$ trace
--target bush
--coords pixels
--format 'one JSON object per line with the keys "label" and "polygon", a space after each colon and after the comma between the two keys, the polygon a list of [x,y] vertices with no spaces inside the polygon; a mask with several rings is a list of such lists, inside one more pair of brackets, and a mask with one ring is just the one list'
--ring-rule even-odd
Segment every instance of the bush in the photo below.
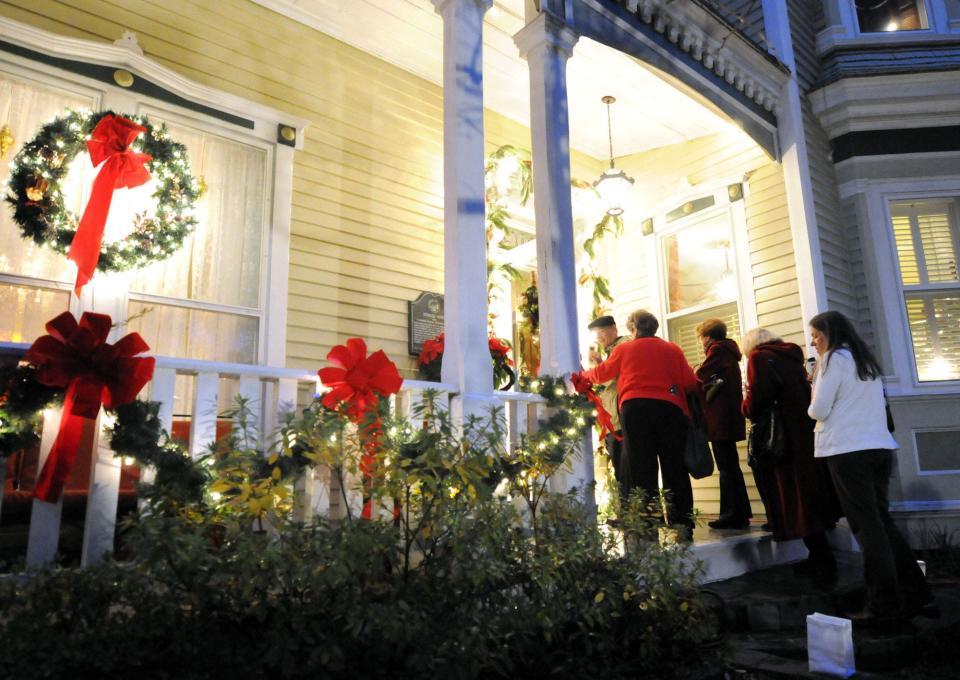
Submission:
{"label": "bush", "polygon": [[[257,473],[274,481],[267,497],[288,482],[280,467],[284,460],[319,461],[347,480],[360,452],[372,450],[333,413],[315,408],[284,428],[280,451],[256,454],[272,463],[248,466],[250,447],[214,452],[204,467],[212,474],[204,502],[159,502],[125,530],[128,559],[83,570],[54,570],[0,583],[1,677],[121,676],[154,678],[339,677],[383,678],[572,677],[678,677],[701,661],[714,625],[695,588],[696,576],[682,549],[663,549],[638,528],[627,556],[622,555],[614,536],[601,532],[573,494],[547,494],[548,478],[563,466],[563,439],[505,451],[498,415],[469,421],[459,433],[429,399],[416,415],[427,427],[415,431],[406,423],[384,420],[377,452],[381,472],[365,481],[364,492],[399,510],[392,521],[318,519],[309,525],[293,523],[275,504],[258,503],[247,517]],[[568,431],[572,414],[556,413],[553,417]],[[638,527],[649,515],[625,518],[627,526]],[[229,512],[212,504],[213,487]]]}

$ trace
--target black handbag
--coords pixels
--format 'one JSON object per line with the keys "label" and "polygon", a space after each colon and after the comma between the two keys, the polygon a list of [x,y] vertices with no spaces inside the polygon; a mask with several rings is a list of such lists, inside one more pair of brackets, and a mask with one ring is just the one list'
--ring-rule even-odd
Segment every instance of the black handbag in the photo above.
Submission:
{"label": "black handbag", "polygon": [[767,466],[781,464],[789,458],[789,448],[779,404],[776,404],[765,412],[758,420],[752,421],[748,437],[748,458],[752,464]]}
{"label": "black handbag", "polygon": [[687,398],[691,416],[688,425],[688,429],[684,454],[684,463],[689,475],[696,480],[712,476],[714,469],[714,462],[709,446],[705,429],[703,425],[703,417],[699,401],[695,394]]}
{"label": "black handbag", "polygon": [[[790,450],[779,402],[778,398],[758,419],[752,420],[747,442],[748,446],[748,459],[752,465],[768,466],[781,464],[788,459]],[[770,369],[778,384],[778,388],[782,388],[783,382],[773,365],[773,361],[769,359]]]}

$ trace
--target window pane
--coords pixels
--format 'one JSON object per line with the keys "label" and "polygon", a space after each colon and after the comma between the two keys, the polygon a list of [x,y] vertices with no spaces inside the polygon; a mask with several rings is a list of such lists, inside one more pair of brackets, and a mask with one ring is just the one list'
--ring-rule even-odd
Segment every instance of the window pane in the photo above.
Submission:
{"label": "window pane", "polygon": [[917,366],[918,376],[921,381],[956,380],[960,379],[960,292],[944,293],[906,294],[907,311]]}
{"label": "window pane", "polygon": [[901,269],[901,279],[904,285],[913,285],[929,283],[946,283],[959,281],[958,258],[960,247],[960,234],[956,223],[954,201],[929,200],[925,201],[900,201],[891,204],[892,223]]}
{"label": "window pane", "polygon": [[131,275],[131,290],[183,299],[198,300],[250,308],[260,308],[261,251],[267,190],[265,176],[267,158],[264,150],[178,125],[168,125],[171,136],[187,146],[192,172],[197,178],[203,178],[206,189],[197,204],[198,225],[193,236],[186,240],[183,248],[166,261],[154,264]]}
{"label": "window pane", "polygon": [[[33,138],[41,126],[71,108],[88,108],[92,106],[92,100],[73,93],[64,92],[37,84],[23,82],[0,72],[0,127],[7,124],[15,141],[0,164],[0,185],[5,195],[10,173],[9,164],[27,141]],[[18,225],[13,222],[11,210],[5,204],[0,210],[0,272],[60,281],[72,282],[76,275],[76,268],[64,256],[23,238]],[[75,194],[72,205],[67,206],[76,212],[82,208],[81,197]]]}
{"label": "window pane", "polygon": [[725,302],[736,299],[738,293],[734,268],[734,257],[729,219],[725,214],[716,218],[686,227],[675,233],[665,236],[663,240],[663,255],[667,277],[668,311],[673,312],[688,308],[716,302]]}
{"label": "window pane", "polygon": [[928,28],[923,0],[856,0],[857,14],[860,31],[865,33],[872,32],[883,32],[915,30]]}
{"label": "window pane", "polygon": [[32,343],[36,338],[46,333],[45,324],[48,320],[69,309],[70,295],[67,291],[53,290],[35,287],[6,284],[0,284],[0,310],[4,310],[0,318],[0,341]]}
{"label": "window pane", "polygon": [[727,337],[733,339],[739,344],[741,332],[738,311],[736,303],[729,303],[724,305],[669,320],[668,327],[669,340],[677,344],[682,348],[687,359],[691,366],[695,367],[704,361],[705,356],[695,329],[698,324],[709,318],[719,318],[727,324]]}
{"label": "window pane", "polygon": [[127,332],[139,332],[155,354],[201,360],[237,363],[257,363],[259,318],[253,317],[137,301],[131,301],[129,308],[130,321],[127,326]]}

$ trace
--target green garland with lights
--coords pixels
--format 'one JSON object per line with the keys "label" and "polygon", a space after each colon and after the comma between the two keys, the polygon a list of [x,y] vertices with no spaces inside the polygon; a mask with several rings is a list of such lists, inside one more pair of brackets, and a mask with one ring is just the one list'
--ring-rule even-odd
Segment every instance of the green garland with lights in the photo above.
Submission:
{"label": "green garland with lights", "polygon": [[72,110],[43,126],[35,137],[26,143],[14,159],[8,185],[11,194],[6,199],[13,207],[13,218],[20,228],[23,236],[66,255],[76,233],[80,217],[66,208],[62,188],[72,160],[86,149],[86,142],[99,121],[106,115],[120,115],[145,127],[147,132],[138,136],[131,146],[132,151],[149,154],[153,159],[145,165],[158,184],[152,198],[156,201],[155,217],[142,213],[134,217],[134,230],[122,240],[102,245],[97,269],[105,272],[124,271],[168,258],[181,247],[185,238],[191,234],[197,222],[192,212],[200,191],[190,173],[186,147],[168,137],[165,125],[154,127],[146,117],[114,113],[110,111],[95,112]]}

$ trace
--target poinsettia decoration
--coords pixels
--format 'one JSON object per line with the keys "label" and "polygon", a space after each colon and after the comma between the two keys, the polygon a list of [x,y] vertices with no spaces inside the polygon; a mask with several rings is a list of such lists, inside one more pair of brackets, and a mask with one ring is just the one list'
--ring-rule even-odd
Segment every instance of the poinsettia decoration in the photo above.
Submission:
{"label": "poinsettia decoration", "polygon": [[[513,368],[514,364],[510,356],[512,348],[508,342],[491,335],[488,340],[488,345],[491,356],[495,387],[505,390],[511,387],[515,379]],[[441,366],[445,343],[444,332],[425,342],[417,359],[418,369],[423,379],[431,381],[441,381]]]}

